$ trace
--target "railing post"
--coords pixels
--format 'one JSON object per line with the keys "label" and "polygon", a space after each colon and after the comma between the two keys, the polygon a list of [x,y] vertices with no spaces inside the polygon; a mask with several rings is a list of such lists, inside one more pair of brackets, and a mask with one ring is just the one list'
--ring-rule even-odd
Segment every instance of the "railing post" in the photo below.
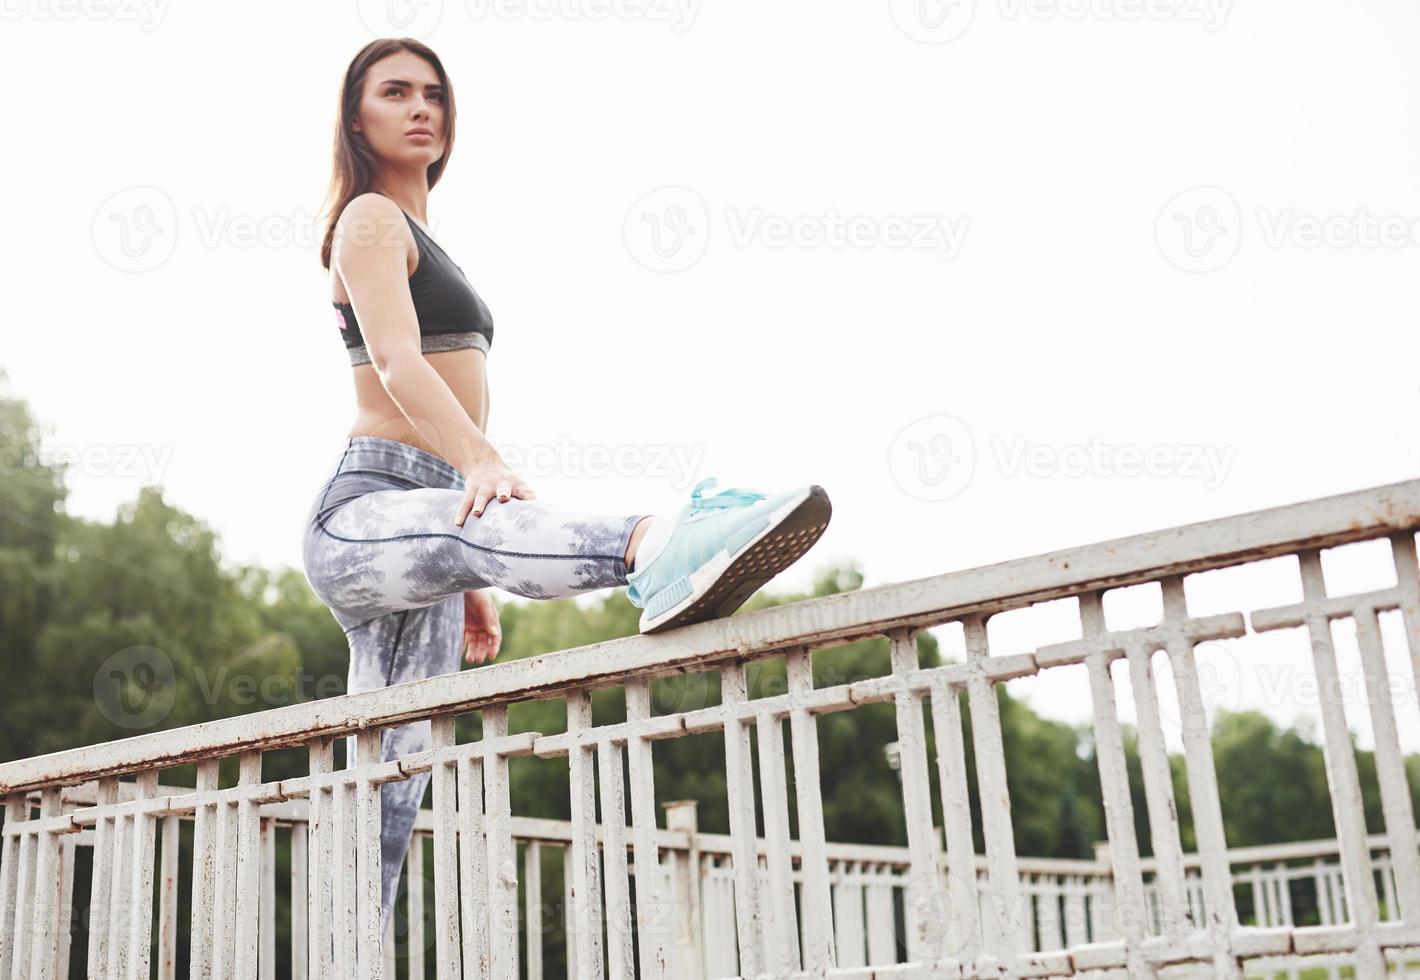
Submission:
{"label": "railing post", "polygon": [[308,980],[310,915],[309,875],[310,871],[308,849],[312,841],[310,818],[311,811],[310,800],[319,792],[313,788],[306,803],[306,820],[292,823],[290,827],[291,951],[291,980]]}
{"label": "railing post", "polygon": [[700,852],[697,839],[698,825],[698,803],[695,799],[663,802],[666,813],[666,826],[669,831],[686,833],[689,845],[686,851],[673,850],[668,854],[671,882],[669,898],[677,913],[676,918],[684,930],[677,935],[672,961],[674,965],[672,976],[698,980],[704,977],[703,929],[699,891],[700,873]]}
{"label": "railing post", "polygon": [[764,972],[766,958],[761,895],[755,821],[755,802],[749,730],[740,712],[749,698],[745,667],[737,661],[728,661],[721,667],[720,677],[730,831],[732,839],[732,861],[735,880],[734,895],[737,935],[739,973],[749,976]]}
{"label": "railing post", "polygon": [[162,817],[161,830],[161,863],[160,918],[158,953],[158,980],[176,980],[178,905],[179,846],[181,817],[173,814]]}

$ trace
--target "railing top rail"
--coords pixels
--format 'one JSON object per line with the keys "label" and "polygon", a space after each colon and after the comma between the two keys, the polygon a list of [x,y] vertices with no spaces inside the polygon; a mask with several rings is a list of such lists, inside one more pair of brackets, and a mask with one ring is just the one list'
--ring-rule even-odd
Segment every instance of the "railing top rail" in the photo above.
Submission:
{"label": "railing top rail", "polygon": [[299,744],[317,736],[343,736],[364,728],[526,699],[553,697],[576,688],[620,684],[629,678],[704,669],[723,659],[756,659],[797,646],[820,647],[898,629],[918,629],[974,614],[986,614],[1092,590],[1117,587],[1278,556],[1302,549],[1327,547],[1420,528],[1420,481],[1405,481],[853,592],[823,597],[684,627],[664,635],[636,635],[441,676],[33,757],[0,765],[0,793],[181,764],[252,749],[275,749]]}

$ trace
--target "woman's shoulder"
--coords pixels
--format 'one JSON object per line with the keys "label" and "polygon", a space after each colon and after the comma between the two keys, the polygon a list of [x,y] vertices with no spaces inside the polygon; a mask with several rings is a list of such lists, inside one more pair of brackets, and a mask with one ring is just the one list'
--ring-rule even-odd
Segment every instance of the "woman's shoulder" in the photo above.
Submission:
{"label": "woman's shoulder", "polygon": [[336,249],[343,250],[351,246],[386,246],[395,241],[404,241],[411,246],[415,244],[405,213],[392,199],[376,191],[369,191],[358,195],[345,205],[336,221]]}

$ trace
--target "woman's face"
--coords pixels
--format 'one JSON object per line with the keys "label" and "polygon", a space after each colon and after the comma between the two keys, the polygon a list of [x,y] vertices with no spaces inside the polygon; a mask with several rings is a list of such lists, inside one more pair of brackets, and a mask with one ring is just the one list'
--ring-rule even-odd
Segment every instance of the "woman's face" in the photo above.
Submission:
{"label": "woman's face", "polygon": [[356,124],[375,153],[381,158],[397,166],[428,166],[444,155],[445,112],[444,90],[433,67],[421,57],[409,51],[399,51],[375,62],[366,75]]}

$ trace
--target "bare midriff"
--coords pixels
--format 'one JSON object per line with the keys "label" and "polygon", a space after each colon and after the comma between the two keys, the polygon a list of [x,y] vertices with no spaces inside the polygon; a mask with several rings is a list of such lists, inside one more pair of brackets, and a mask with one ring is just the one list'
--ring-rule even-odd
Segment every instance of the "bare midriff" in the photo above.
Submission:
{"label": "bare midriff", "polygon": [[[409,422],[385,389],[373,365],[367,363],[352,366],[357,412],[348,436],[367,435],[403,442],[444,458]],[[486,431],[489,404],[488,399],[485,352],[476,347],[448,351],[427,352],[423,355],[448,386],[468,415],[481,432]],[[401,231],[407,239],[407,275],[412,277],[418,262],[418,254],[412,233],[406,228]],[[339,276],[331,269],[332,300],[348,304],[349,298]]]}
{"label": "bare midriff", "polygon": [[[372,364],[360,364],[352,367],[356,396],[357,414],[348,436],[369,435],[403,442],[442,457],[441,453],[414,428],[386,391]],[[476,347],[457,350],[427,353],[423,355],[448,386],[468,415],[480,431],[486,431],[488,402],[486,378],[486,354]]]}

